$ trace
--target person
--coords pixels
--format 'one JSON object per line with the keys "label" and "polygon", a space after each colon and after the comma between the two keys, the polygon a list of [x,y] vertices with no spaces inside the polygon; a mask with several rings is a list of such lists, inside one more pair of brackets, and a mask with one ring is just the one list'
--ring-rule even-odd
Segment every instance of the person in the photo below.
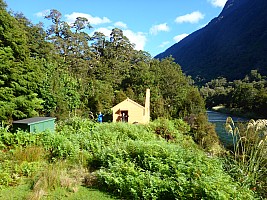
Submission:
{"label": "person", "polygon": [[98,117],[98,122],[101,123],[102,123],[103,119],[103,115],[100,111]]}

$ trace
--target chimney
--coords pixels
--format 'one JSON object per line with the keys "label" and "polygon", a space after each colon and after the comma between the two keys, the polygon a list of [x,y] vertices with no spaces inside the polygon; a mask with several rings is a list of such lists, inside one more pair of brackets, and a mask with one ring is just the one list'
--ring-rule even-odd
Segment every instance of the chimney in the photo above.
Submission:
{"label": "chimney", "polygon": [[144,116],[146,123],[149,123],[150,119],[150,89],[147,88],[146,91],[145,106],[145,116]]}

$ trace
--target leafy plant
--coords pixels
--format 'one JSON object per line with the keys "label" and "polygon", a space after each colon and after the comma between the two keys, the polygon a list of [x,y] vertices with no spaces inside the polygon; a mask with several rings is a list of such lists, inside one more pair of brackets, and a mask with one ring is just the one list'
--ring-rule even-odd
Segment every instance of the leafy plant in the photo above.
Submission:
{"label": "leafy plant", "polygon": [[97,172],[101,186],[111,192],[124,198],[131,199],[184,199],[212,199],[249,198],[253,198],[252,193],[248,189],[239,187],[238,183],[234,183],[230,177],[224,173],[220,163],[215,159],[209,159],[201,152],[194,148],[189,149],[185,149],[178,145],[174,144],[169,144],[163,141],[152,141],[148,143],[140,141],[130,141],[119,147],[116,147],[103,149],[101,156],[99,158],[102,162],[102,168]]}

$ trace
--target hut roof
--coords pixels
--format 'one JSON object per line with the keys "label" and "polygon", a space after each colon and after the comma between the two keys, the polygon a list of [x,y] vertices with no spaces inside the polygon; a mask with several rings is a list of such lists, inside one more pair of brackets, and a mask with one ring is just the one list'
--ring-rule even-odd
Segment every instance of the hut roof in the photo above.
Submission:
{"label": "hut roof", "polygon": [[116,108],[117,107],[118,107],[122,104],[127,101],[135,105],[144,109],[145,107],[132,100],[128,98],[118,104],[111,108],[112,110]]}
{"label": "hut roof", "polygon": [[32,117],[34,118],[30,118],[14,121],[13,120],[13,124],[29,124],[27,125],[34,124],[40,122],[54,120],[57,118],[49,117]]}

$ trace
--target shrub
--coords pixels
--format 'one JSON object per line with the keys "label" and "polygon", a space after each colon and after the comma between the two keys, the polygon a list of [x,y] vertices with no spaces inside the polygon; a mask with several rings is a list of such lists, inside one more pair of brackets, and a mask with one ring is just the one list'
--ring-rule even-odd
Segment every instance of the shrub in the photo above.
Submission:
{"label": "shrub", "polygon": [[152,130],[155,133],[161,137],[167,140],[167,141],[181,138],[181,134],[186,133],[190,130],[190,128],[188,124],[182,120],[181,119],[171,120],[166,119],[162,118],[158,118],[160,119],[155,120],[149,124],[149,126]]}
{"label": "shrub", "polygon": [[16,131],[18,132],[12,133],[7,130],[3,131],[0,131],[0,139],[3,144],[7,147],[10,148],[21,147],[25,147],[29,145],[34,145],[38,143],[38,137],[34,134],[27,132],[25,132],[20,130]]}
{"label": "shrub", "polygon": [[77,155],[78,155],[79,150],[79,146],[77,146],[73,143],[66,137],[65,136],[58,133],[54,133],[56,134],[49,134],[43,135],[42,144],[46,150],[50,152],[49,157],[50,155],[50,159],[54,160],[55,159],[64,159],[76,156]]}
{"label": "shrub", "polygon": [[132,141],[120,147],[104,149],[100,158],[103,164],[101,169],[98,172],[99,181],[102,187],[115,194],[127,199],[186,199],[215,199],[248,198],[252,198],[252,192],[245,188],[241,189],[238,184],[233,182],[229,175],[225,174],[218,160],[207,158],[204,153],[194,148],[189,149],[185,149],[175,144],[169,144],[163,141],[153,142]]}
{"label": "shrub", "polygon": [[215,125],[212,124],[208,122],[208,119],[206,114],[202,113],[201,114],[195,115],[191,115],[188,117],[186,119],[191,128],[190,132],[189,133],[192,137],[194,141],[198,144],[204,149],[208,151],[213,151],[214,144],[217,147],[220,142],[219,143],[219,138],[215,130]]}

